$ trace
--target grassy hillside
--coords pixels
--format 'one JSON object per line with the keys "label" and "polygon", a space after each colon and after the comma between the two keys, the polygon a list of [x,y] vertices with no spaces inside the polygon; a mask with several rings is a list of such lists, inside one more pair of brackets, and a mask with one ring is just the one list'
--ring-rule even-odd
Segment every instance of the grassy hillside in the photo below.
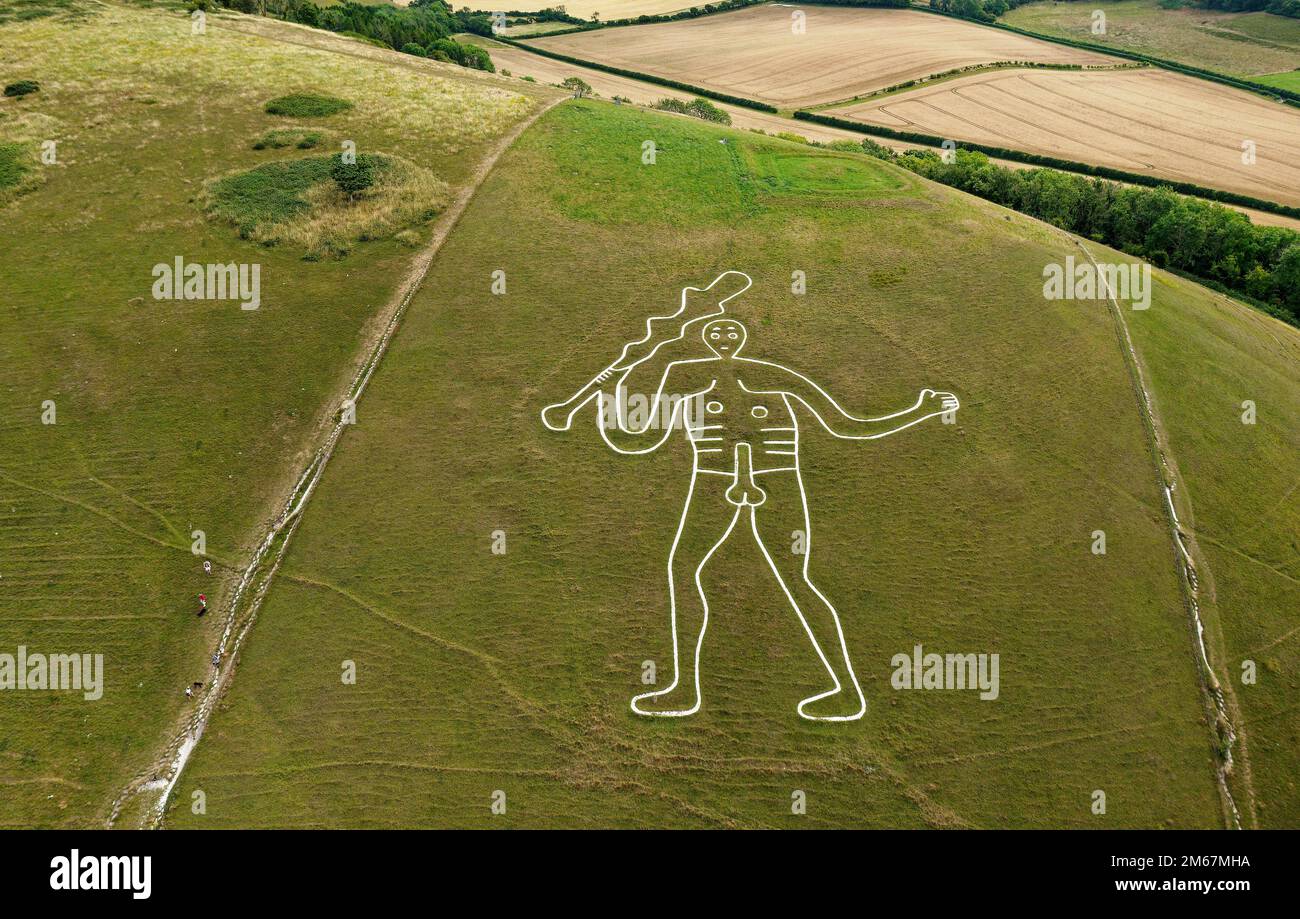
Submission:
{"label": "grassy hillside", "polygon": [[[9,826],[96,824],[127,780],[150,764],[158,744],[185,707],[184,686],[209,679],[215,615],[195,617],[200,591],[218,611],[260,525],[280,501],[310,436],[336,407],[326,401],[345,383],[371,325],[429,236],[445,195],[466,181],[486,147],[538,105],[535,90],[428,61],[418,69],[337,52],[355,43],[324,35],[317,50],[274,39],[316,34],[267,22],[261,38],[233,31],[242,20],[209,16],[206,34],[194,36],[185,13],[85,3],[71,19],[59,14],[0,25],[0,82],[36,79],[40,92],[0,101],[0,148],[16,143],[36,182],[0,208],[0,445],[0,651],[102,653],[106,672],[103,699],[93,702],[65,693],[7,692],[0,695],[0,824]],[[354,202],[341,200],[328,181],[307,181],[292,198],[257,169],[301,170],[302,159],[337,153],[346,139],[438,192],[419,213],[399,213],[385,179]],[[152,266],[193,261],[260,265],[261,308],[247,311],[231,300],[154,300]],[[345,98],[352,109],[322,119],[273,116],[263,110],[268,100],[300,91]],[[288,237],[275,246],[240,237],[238,222],[278,215],[297,231],[333,238],[332,256]],[[205,215],[215,179],[236,183],[235,212]],[[315,149],[256,144],[275,131],[320,136]],[[206,576],[191,547],[194,530],[204,530],[213,573]],[[55,142],[55,163],[41,164],[45,141]],[[46,401],[54,403],[54,424],[42,424]]]}
{"label": "grassy hillside", "polygon": [[[1222,826],[1213,774],[1212,744],[1154,470],[1113,322],[1102,302],[1043,300],[1042,267],[1079,250],[1051,229],[854,154],[832,154],[666,116],[584,101],[552,110],[505,155],[444,248],[320,487],[239,664],[238,677],[176,790],[171,826]],[[704,709],[690,720],[644,721],[627,711],[646,659],[670,666],[663,564],[687,482],[690,450],[678,441],[649,457],[618,457],[603,446],[589,416],[564,436],[543,429],[537,411],[580,385],[686,285],[706,282],[726,268],[751,272],[755,286],[728,308],[750,328],[749,354],[791,363],[821,382],[852,411],[885,413],[909,404],[923,385],[953,390],[964,400],[956,426],[924,425],[879,442],[840,441],[809,431],[803,459],[817,537],[812,573],[839,607],[870,710],[851,725],[802,722],[793,708],[825,675],[749,540],[728,542],[707,575],[715,604],[704,652]],[[933,651],[1000,654],[1001,695],[891,689],[891,658],[920,644]],[[1171,312],[1185,308],[1178,285],[1160,293]],[[793,791],[807,792],[808,814],[791,815]],[[807,272],[807,294],[791,295],[793,270]],[[1089,551],[1095,529],[1107,532],[1107,555]],[[640,164],[644,140],[657,142],[657,164]],[[507,793],[507,814],[490,814],[493,791]],[[507,294],[490,292],[495,269],[506,271]],[[493,531],[506,531],[507,553],[491,553]],[[1108,795],[1104,817],[1090,810],[1096,789]],[[206,793],[206,814],[191,810],[194,791]],[[356,665],[356,685],[341,680],[347,661]]]}
{"label": "grassy hillside", "polygon": [[[1159,287],[1151,310],[1131,314],[1130,327],[1151,379],[1156,407],[1183,483],[1177,502],[1178,514],[1196,547],[1203,605],[1220,626],[1218,633],[1226,653],[1218,673],[1239,710],[1260,826],[1300,826],[1300,712],[1295,703],[1300,691],[1300,469],[1300,335],[1293,329],[1185,281],[1171,279]],[[1257,408],[1255,424],[1243,424],[1243,403],[1249,399]],[[1258,679],[1251,685],[1243,680],[1245,661],[1254,661]]]}
{"label": "grassy hillside", "polygon": [[[1158,0],[1104,0],[1088,3],[1047,1],[1020,6],[1001,17],[1001,22],[1042,33],[1098,43],[1238,76],[1256,76],[1294,70],[1300,66],[1300,21],[1267,13],[1225,13],[1195,8],[1163,9]],[[1106,15],[1106,33],[1101,35],[1092,33],[1093,11],[1100,10]]]}

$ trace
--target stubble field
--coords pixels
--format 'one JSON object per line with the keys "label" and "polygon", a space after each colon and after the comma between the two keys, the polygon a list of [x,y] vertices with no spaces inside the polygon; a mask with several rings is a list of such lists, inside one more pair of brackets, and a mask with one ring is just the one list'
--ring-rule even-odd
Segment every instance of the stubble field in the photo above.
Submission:
{"label": "stubble field", "polygon": [[[1300,164],[1293,154],[1300,142],[1300,111],[1238,90],[1156,69],[1082,72],[1014,70],[980,74],[859,104],[835,108],[831,114],[876,125],[1034,152],[1214,187],[1293,205],[1300,204]],[[1243,163],[1246,141],[1254,143],[1254,163]]]}
{"label": "stubble field", "polygon": [[788,108],[851,98],[862,93],[958,67],[1005,61],[1112,66],[1113,58],[925,13],[898,9],[806,8],[806,33],[797,35],[792,29],[793,7],[770,4],[725,14],[665,23],[538,38],[530,41],[540,47],[583,59],[671,79]]}

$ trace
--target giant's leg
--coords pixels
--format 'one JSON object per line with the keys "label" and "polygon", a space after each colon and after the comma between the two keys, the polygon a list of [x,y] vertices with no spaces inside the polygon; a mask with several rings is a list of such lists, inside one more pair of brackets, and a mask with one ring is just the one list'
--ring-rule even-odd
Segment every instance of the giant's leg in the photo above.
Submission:
{"label": "giant's leg", "polygon": [[[767,495],[767,500],[753,511],[751,526],[759,546],[833,681],[831,688],[800,701],[797,712],[803,717],[814,720],[846,721],[861,718],[866,711],[866,703],[851,664],[839,617],[832,604],[814,584],[808,574],[812,537],[805,496],[799,473],[794,471],[764,473],[756,478]],[[795,554],[792,549],[794,530],[802,530],[804,554]]]}
{"label": "giant's leg", "polygon": [[636,696],[631,703],[632,710],[641,715],[683,716],[695,713],[700,707],[699,656],[708,620],[708,602],[700,578],[701,572],[715,551],[733,532],[741,509],[727,503],[724,496],[732,477],[697,472],[692,482],[668,559],[668,579],[673,649],[673,680],[668,686]]}

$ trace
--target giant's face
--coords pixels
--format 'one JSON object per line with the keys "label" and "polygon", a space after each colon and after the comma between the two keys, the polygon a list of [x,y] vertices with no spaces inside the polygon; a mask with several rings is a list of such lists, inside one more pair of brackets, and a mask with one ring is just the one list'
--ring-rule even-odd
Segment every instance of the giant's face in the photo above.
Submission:
{"label": "giant's face", "polygon": [[719,357],[731,357],[738,353],[744,345],[747,337],[746,329],[739,321],[732,319],[719,319],[706,324],[702,331],[702,337],[707,346]]}

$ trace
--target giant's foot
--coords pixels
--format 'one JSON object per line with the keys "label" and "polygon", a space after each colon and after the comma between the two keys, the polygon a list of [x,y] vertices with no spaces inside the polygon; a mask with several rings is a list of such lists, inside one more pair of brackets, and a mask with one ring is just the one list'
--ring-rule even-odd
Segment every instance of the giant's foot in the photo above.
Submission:
{"label": "giant's foot", "polygon": [[635,696],[631,702],[631,709],[637,714],[645,716],[674,717],[683,717],[696,713],[700,707],[700,700],[693,685],[675,685],[666,689],[649,692]]}
{"label": "giant's foot", "polygon": [[862,718],[866,710],[866,702],[860,691],[852,683],[809,697],[800,702],[797,709],[800,716],[810,720],[839,721],[852,721]]}

